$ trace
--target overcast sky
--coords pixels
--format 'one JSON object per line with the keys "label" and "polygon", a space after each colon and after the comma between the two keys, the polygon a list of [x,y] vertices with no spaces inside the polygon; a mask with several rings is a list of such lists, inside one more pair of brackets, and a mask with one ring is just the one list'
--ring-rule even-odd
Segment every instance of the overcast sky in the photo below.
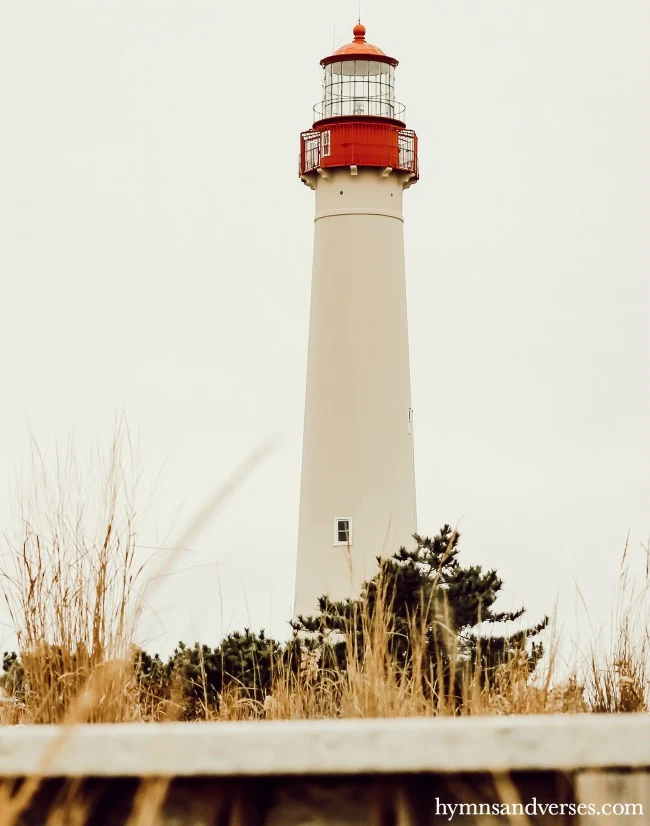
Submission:
{"label": "overcast sky", "polygon": [[[0,1],[0,516],[3,527],[13,520],[8,493],[14,471],[29,454],[29,426],[47,456],[74,431],[82,453],[91,441],[109,442],[116,413],[124,412],[146,460],[143,485],[152,505],[142,523],[143,544],[173,540],[251,451],[271,437],[277,446],[192,543],[178,574],[156,592],[147,640],[162,651],[181,638],[215,644],[225,631],[251,624],[285,636],[293,600],[313,227],[313,195],[297,178],[298,139],[320,94],[320,58],[351,38],[357,0],[219,3],[212,0]],[[559,600],[560,618],[573,634],[579,585],[596,624],[605,621],[626,536],[639,559],[650,534],[650,62],[650,4],[642,0],[362,0],[368,40],[399,59],[396,94],[420,140],[421,181],[405,194],[405,226],[419,531],[431,535],[443,522],[459,523],[465,560],[496,568],[506,582],[503,608],[525,604],[535,621]]]}

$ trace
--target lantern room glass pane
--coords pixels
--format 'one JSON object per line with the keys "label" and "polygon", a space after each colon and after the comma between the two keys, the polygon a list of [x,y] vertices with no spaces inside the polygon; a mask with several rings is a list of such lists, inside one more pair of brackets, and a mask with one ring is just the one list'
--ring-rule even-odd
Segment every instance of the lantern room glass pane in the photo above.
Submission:
{"label": "lantern room glass pane", "polygon": [[346,60],[332,63],[324,67],[322,113],[323,118],[349,115],[364,116],[395,117],[394,78],[394,67],[387,63],[369,60]]}

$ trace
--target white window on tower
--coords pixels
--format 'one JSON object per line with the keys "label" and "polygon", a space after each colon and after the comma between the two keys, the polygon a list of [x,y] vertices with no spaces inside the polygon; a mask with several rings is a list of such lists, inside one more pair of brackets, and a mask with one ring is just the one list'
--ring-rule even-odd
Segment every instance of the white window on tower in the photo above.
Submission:
{"label": "white window on tower", "polygon": [[413,433],[413,408],[409,406],[408,409],[408,433],[412,435]]}
{"label": "white window on tower", "polygon": [[330,130],[326,130],[321,132],[321,157],[326,157],[330,155]]}
{"label": "white window on tower", "polygon": [[334,521],[334,545],[352,545],[352,541],[351,520],[348,518],[336,518]]}

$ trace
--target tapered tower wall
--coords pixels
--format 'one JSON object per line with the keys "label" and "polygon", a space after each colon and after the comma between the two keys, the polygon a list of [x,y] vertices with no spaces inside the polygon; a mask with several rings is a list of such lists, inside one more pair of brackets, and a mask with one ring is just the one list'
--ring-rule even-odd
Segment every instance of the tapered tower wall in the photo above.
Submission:
{"label": "tapered tower wall", "polygon": [[[376,572],[376,557],[393,554],[400,545],[407,544],[416,528],[416,514],[407,318],[403,236],[402,194],[412,175],[385,169],[351,167],[311,172],[303,178],[315,191],[315,230],[296,585],[295,614],[313,614],[321,593],[337,599],[357,594],[361,584]],[[335,544],[335,519],[350,519],[351,546]]]}

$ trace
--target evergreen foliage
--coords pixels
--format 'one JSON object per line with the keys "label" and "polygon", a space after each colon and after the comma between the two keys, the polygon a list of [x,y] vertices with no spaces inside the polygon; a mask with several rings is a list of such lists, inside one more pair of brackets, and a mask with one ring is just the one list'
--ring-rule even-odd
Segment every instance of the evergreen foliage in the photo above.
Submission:
{"label": "evergreen foliage", "polygon": [[262,702],[272,683],[273,669],[281,654],[281,645],[266,636],[263,629],[257,634],[246,628],[243,633],[235,632],[230,634],[215,648],[195,642],[191,648],[181,641],[170,657],[164,663],[157,654],[152,657],[145,651],[138,650],[133,657],[140,688],[151,698],[171,701],[180,708],[185,719],[199,719],[206,716],[210,709],[218,709],[224,688],[237,689],[246,699]]}
{"label": "evergreen foliage", "polygon": [[[376,629],[381,627],[385,651],[393,666],[412,677],[415,669],[431,697],[443,691],[460,698],[461,679],[477,677],[480,686],[490,681],[500,665],[516,659],[530,673],[543,653],[537,638],[547,625],[549,619],[510,634],[502,631],[504,624],[521,619],[525,609],[509,612],[494,609],[503,583],[494,570],[485,571],[478,565],[463,567],[458,560],[460,535],[446,524],[433,539],[414,534],[415,549],[402,548],[391,558],[378,558],[378,574],[364,584],[359,598],[335,602],[322,595],[315,616],[299,617],[293,624],[294,638],[282,645],[260,632],[232,632],[215,648],[197,643],[190,647],[181,642],[167,660],[138,649],[133,656],[134,682],[144,707],[152,708],[159,704],[172,704],[184,719],[201,719],[220,706],[225,688],[247,701],[262,704],[272,685],[276,668],[297,675],[306,662],[317,662],[323,679],[332,671],[345,672],[353,656],[361,663],[374,643]],[[15,652],[4,654],[0,686],[6,696],[22,700],[27,689],[21,659]],[[48,662],[55,674],[56,648],[49,647]]]}
{"label": "evergreen foliage", "polygon": [[[378,560],[378,574],[364,585],[359,599],[334,602],[325,596],[320,598],[316,616],[300,617],[293,623],[294,631],[323,645],[329,640],[339,640],[332,645],[337,666],[344,669],[351,651],[363,658],[371,634],[377,632],[377,618],[389,636],[388,649],[395,661],[410,670],[417,659],[434,692],[437,683],[454,673],[458,680],[476,675],[482,683],[491,678],[498,666],[516,657],[525,657],[528,670],[532,671],[543,653],[542,644],[536,639],[549,623],[548,616],[536,625],[509,634],[497,631],[505,624],[520,619],[526,609],[509,612],[496,611],[494,606],[503,584],[494,569],[485,571],[478,565],[463,567],[458,560],[460,534],[446,524],[433,539],[415,535],[416,548],[410,551],[403,547],[392,557]],[[387,616],[387,623],[378,614]]]}

